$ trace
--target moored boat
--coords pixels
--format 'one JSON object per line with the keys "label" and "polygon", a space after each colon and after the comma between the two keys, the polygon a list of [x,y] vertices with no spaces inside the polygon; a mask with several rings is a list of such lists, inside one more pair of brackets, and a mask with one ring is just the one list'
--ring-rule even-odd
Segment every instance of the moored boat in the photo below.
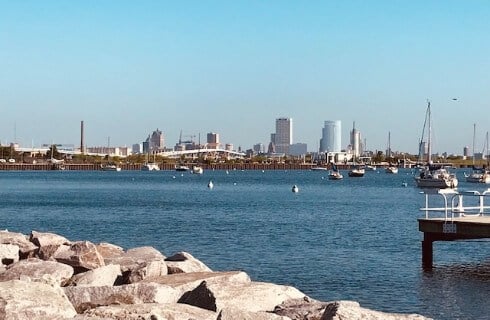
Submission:
{"label": "moored boat", "polygon": [[365,173],[365,169],[363,168],[361,168],[357,167],[359,168],[354,168],[349,171],[348,173],[349,177],[363,177]]}
{"label": "moored boat", "polygon": [[328,178],[331,180],[339,180],[343,179],[343,175],[338,171],[334,170],[331,170],[329,173]]}
{"label": "moored boat", "polygon": [[104,171],[121,171],[121,168],[118,166],[114,164],[102,164],[101,166],[101,170]]}
{"label": "moored boat", "polygon": [[192,171],[192,173],[197,174],[203,174],[203,168],[200,166],[193,166]]}
{"label": "moored boat", "polygon": [[160,169],[159,165],[156,163],[146,162],[148,163],[144,163],[141,168],[141,171],[159,171]]}

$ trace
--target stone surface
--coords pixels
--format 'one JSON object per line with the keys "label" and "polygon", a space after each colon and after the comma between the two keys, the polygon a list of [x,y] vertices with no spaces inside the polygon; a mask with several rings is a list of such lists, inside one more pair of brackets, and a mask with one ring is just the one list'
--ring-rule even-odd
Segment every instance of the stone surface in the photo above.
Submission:
{"label": "stone surface", "polygon": [[79,286],[113,286],[118,276],[122,276],[121,275],[120,265],[107,265],[82,273],[78,274],[72,277],[70,281],[69,285]]}
{"label": "stone surface", "polygon": [[203,263],[194,257],[190,253],[184,252],[179,252],[165,259],[168,269],[169,274],[179,273],[200,272],[212,272],[212,270]]}
{"label": "stone surface", "polygon": [[105,265],[104,260],[97,250],[97,247],[92,243],[88,241],[79,241],[71,244],[69,249],[65,251],[59,251],[54,254],[53,257],[56,261],[69,265],[75,268],[75,272],[77,273],[77,270],[90,270],[98,268]]}
{"label": "stone surface", "polygon": [[106,264],[109,264],[107,259],[111,259],[119,257],[123,255],[125,250],[121,247],[113,244],[107,243],[101,243],[96,245],[98,251],[103,258],[106,262]]}
{"label": "stone surface", "polygon": [[0,282],[0,319],[30,320],[37,319],[55,319],[70,318],[74,317],[76,313],[73,307],[66,297],[61,288],[38,282],[31,282],[16,280]]}
{"label": "stone surface", "polygon": [[306,296],[297,289],[292,287],[260,282],[253,282],[246,284],[216,283],[210,283],[203,281],[198,287],[191,291],[185,293],[179,301],[179,303],[185,303],[209,310],[218,312],[223,309],[228,308],[237,308],[248,311],[253,312],[267,311],[272,312],[276,306],[290,299],[302,299]]}
{"label": "stone surface", "polygon": [[9,244],[0,244],[0,265],[7,266],[19,261],[19,248],[17,245]]}
{"label": "stone surface", "polygon": [[387,313],[376,311],[371,310],[361,307],[358,302],[352,301],[335,301],[327,304],[326,309],[321,319],[322,320],[342,320],[346,319],[353,320],[361,319],[366,320],[424,320],[431,319],[415,314],[407,314]]}
{"label": "stone surface", "polygon": [[30,259],[20,261],[8,267],[6,271],[0,275],[0,281],[19,280],[24,277],[28,277],[34,280],[39,279],[45,282],[54,284],[58,286],[62,285],[72,277],[74,271],[72,267],[67,265],[52,261],[45,261],[34,258],[28,258]]}
{"label": "stone surface", "polygon": [[176,303],[180,296],[179,293],[172,287],[154,283],[140,283],[118,286],[79,287],[71,286],[63,288],[66,295],[77,311],[79,313],[101,306],[106,306],[116,304],[130,304],[153,303]]}
{"label": "stone surface", "polygon": [[[251,312],[234,308],[226,308],[221,310],[216,320],[291,320],[291,318],[285,316],[281,316],[273,313],[265,312]],[[302,318],[298,318],[298,320],[303,320]]]}
{"label": "stone surface", "polygon": [[279,305],[274,308],[274,313],[279,315],[286,316],[292,319],[311,320],[320,320],[323,314],[328,303],[319,301],[306,297],[302,299],[294,299],[288,300]]}
{"label": "stone surface", "polygon": [[147,320],[216,320],[216,313],[206,310],[183,304],[136,304],[134,305],[116,305],[100,307],[89,310],[82,315],[78,315],[72,320],[91,320],[108,319],[115,320]]}
{"label": "stone surface", "polygon": [[34,253],[38,247],[31,242],[29,240],[27,236],[23,234],[6,231],[0,231],[0,244],[11,244],[19,246],[19,254],[21,259],[32,257]]}
{"label": "stone surface", "polygon": [[50,246],[58,246],[64,244],[69,245],[70,241],[64,237],[61,236],[53,233],[43,232],[32,231],[30,235],[30,241],[35,245],[39,247]]}

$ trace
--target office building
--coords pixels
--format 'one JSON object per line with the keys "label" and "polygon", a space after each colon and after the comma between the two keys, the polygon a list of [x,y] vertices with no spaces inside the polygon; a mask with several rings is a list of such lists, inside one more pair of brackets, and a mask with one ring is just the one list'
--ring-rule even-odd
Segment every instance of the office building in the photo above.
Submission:
{"label": "office building", "polygon": [[276,129],[274,137],[273,135],[274,140],[273,143],[275,147],[275,152],[280,153],[289,154],[289,147],[293,142],[293,122],[292,118],[277,118],[276,121]]}
{"label": "office building", "polygon": [[355,121],[353,124],[353,128],[350,135],[350,141],[353,158],[356,159],[361,156],[362,151],[361,140],[361,133],[355,127]]}
{"label": "office building", "polygon": [[320,140],[320,152],[341,152],[341,120],[336,120],[334,121],[324,121],[324,127],[322,130],[322,137]]}
{"label": "office building", "polygon": [[220,144],[219,135],[218,133],[209,132],[211,133],[207,133],[207,148],[210,149],[218,149],[220,148]]}

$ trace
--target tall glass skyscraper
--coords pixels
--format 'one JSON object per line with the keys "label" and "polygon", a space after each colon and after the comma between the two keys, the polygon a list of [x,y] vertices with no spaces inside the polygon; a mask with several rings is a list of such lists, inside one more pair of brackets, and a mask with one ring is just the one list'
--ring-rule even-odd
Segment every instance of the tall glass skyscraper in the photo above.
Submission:
{"label": "tall glass skyscraper", "polygon": [[293,122],[292,118],[277,118],[276,121],[276,130],[273,142],[275,146],[276,152],[279,153],[289,154],[289,147],[293,142],[293,134],[292,130]]}
{"label": "tall glass skyscraper", "polygon": [[334,121],[324,121],[324,127],[322,130],[322,137],[320,140],[320,152],[341,152],[341,120],[336,120]]}

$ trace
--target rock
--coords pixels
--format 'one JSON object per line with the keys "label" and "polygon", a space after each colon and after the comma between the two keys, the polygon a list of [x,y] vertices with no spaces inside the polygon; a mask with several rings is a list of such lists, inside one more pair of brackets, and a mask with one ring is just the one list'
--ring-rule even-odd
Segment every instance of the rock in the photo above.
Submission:
{"label": "rock", "polygon": [[[121,247],[113,244],[107,243],[101,243],[96,245],[98,251],[104,259],[103,260],[116,258],[122,256],[124,253],[124,249]],[[110,264],[107,260],[105,264]]]}
{"label": "rock", "polygon": [[82,273],[78,274],[74,276],[70,279],[70,285],[81,286],[113,286],[118,276],[122,276],[121,275],[120,265],[107,265]]}
{"label": "rock", "polygon": [[124,284],[135,283],[143,280],[146,278],[152,278],[161,276],[167,274],[167,267],[164,260],[165,256],[152,247],[140,247],[138,248],[130,249],[121,256],[105,259],[107,263],[115,264],[119,264],[123,275],[121,283]]}
{"label": "rock", "polygon": [[114,304],[130,304],[153,303],[176,303],[180,296],[178,291],[171,287],[154,283],[138,283],[119,286],[77,287],[71,286],[63,288],[68,299],[79,313],[101,306],[106,306]]}
{"label": "rock", "polygon": [[179,273],[200,272],[212,272],[212,270],[203,263],[194,257],[190,253],[184,252],[179,252],[170,257],[166,258],[165,261],[167,265],[169,274]]}
{"label": "rock", "polygon": [[239,271],[233,271],[229,272],[208,272],[186,273],[175,274],[157,277],[157,278],[146,279],[141,282],[145,283],[149,282],[163,284],[171,287],[175,289],[179,292],[179,296],[183,295],[185,292],[194,290],[197,287],[205,280],[208,284],[234,284],[238,285],[243,284],[247,284],[251,282],[250,278],[245,272]]}
{"label": "rock", "polygon": [[39,279],[45,282],[55,284],[53,285],[61,286],[71,278],[74,272],[72,267],[67,265],[52,261],[45,261],[34,258],[28,258],[30,259],[20,261],[8,267],[8,268],[4,273],[0,274],[0,281],[19,280],[24,277],[28,277],[35,280]]}
{"label": "rock", "polygon": [[361,307],[359,303],[354,301],[335,301],[327,304],[326,309],[321,319],[322,320],[337,320],[350,319],[354,320],[358,319],[369,320],[423,320],[430,319],[420,315],[414,314],[405,314],[387,313],[376,311],[371,310]]}
{"label": "rock", "polygon": [[54,319],[71,318],[76,315],[75,310],[66,297],[61,288],[38,282],[29,282],[17,280],[12,280],[0,283],[0,319],[32,320],[33,319]]}
{"label": "rock", "polygon": [[38,247],[31,242],[29,240],[27,236],[23,234],[5,231],[0,231],[0,244],[8,244],[17,245],[19,248],[19,253],[20,259],[25,259],[33,256]]}
{"label": "rock", "polygon": [[17,245],[9,244],[0,244],[0,265],[7,266],[18,261],[19,261],[19,248]]}
{"label": "rock", "polygon": [[75,273],[83,272],[87,270],[95,269],[105,265],[104,260],[97,250],[97,247],[92,243],[88,241],[79,241],[71,244],[68,250],[64,251],[58,251],[52,256],[56,261],[67,264],[75,268]]}
{"label": "rock", "polygon": [[50,246],[57,246],[65,244],[68,245],[70,244],[70,241],[64,237],[61,236],[53,233],[48,233],[32,231],[30,235],[30,241],[35,245],[39,247]]}
{"label": "rock", "polygon": [[267,311],[272,312],[276,306],[290,299],[301,299],[305,297],[303,293],[293,287],[278,285],[270,283],[254,282],[246,284],[214,283],[210,283],[203,281],[199,286],[190,292],[186,292],[178,302],[192,305],[209,310],[218,312],[223,309],[228,308],[237,308],[248,311],[253,312]]}
{"label": "rock", "polygon": [[137,304],[135,305],[116,305],[100,307],[86,311],[84,314],[76,316],[73,320],[111,319],[124,320],[141,320],[145,319],[152,320],[165,320],[169,319],[174,320],[216,320],[216,313],[210,311],[183,304]]}
{"label": "rock", "polygon": [[[284,316],[277,315],[273,313],[265,312],[251,312],[234,308],[226,308],[221,310],[216,320],[291,320],[291,318]],[[299,319],[302,320],[304,319]]]}
{"label": "rock", "polygon": [[292,319],[311,320],[319,320],[322,316],[328,303],[319,301],[306,297],[302,299],[294,299],[288,300],[279,305],[274,308],[274,313],[279,315],[288,317]]}

